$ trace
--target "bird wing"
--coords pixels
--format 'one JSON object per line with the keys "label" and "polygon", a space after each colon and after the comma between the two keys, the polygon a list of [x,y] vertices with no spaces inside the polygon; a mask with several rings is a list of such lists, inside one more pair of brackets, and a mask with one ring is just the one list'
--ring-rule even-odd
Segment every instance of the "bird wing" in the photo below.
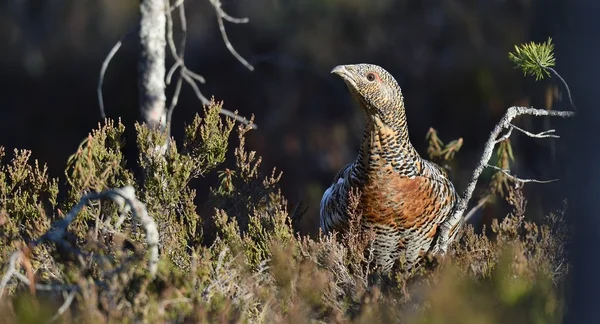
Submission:
{"label": "bird wing", "polygon": [[453,211],[455,206],[459,199],[459,196],[450,180],[448,175],[446,171],[440,166],[430,161],[423,160],[423,167],[425,171],[422,175],[430,181],[434,181],[438,183],[440,192],[436,193],[443,196],[442,203],[448,206],[450,208],[443,208],[444,214],[441,218],[440,222],[445,220]]}
{"label": "bird wing", "polygon": [[353,163],[350,163],[341,169],[334,178],[332,184],[324,193],[320,205],[320,226],[324,234],[325,234],[334,229],[339,229],[343,225],[347,223],[346,206],[348,202],[349,178],[351,174]]}

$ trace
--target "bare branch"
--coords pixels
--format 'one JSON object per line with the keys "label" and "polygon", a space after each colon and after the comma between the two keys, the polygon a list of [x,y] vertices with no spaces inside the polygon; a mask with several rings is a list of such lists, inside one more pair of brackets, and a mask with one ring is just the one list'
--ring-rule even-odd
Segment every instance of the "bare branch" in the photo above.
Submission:
{"label": "bare branch", "polygon": [[112,48],[104,60],[102,64],[99,76],[99,79],[97,87],[97,93],[100,112],[102,120],[106,118],[105,110],[104,106],[102,89],[104,78],[106,71],[110,62],[114,56],[120,48],[124,40],[132,34],[134,31],[133,29],[120,39]]}
{"label": "bare branch", "polygon": [[246,125],[250,125],[250,128],[257,129],[257,125],[246,118],[238,115],[237,112],[232,112],[228,110],[221,108],[221,109],[220,113],[236,120]]}
{"label": "bare branch", "polygon": [[220,2],[218,7],[215,7],[218,12],[218,14],[220,14],[224,20],[226,20],[232,23],[239,24],[247,23],[249,22],[249,18],[246,17],[242,18],[236,18],[231,16],[224,11],[220,5]]}
{"label": "bare branch", "polygon": [[17,270],[16,267],[17,263],[20,259],[22,255],[22,251],[15,251],[11,256],[9,264],[9,268],[8,270],[0,282],[0,300],[2,297],[6,286]]}
{"label": "bare branch", "polygon": [[[188,69],[185,63],[184,59],[187,31],[187,22],[185,14],[185,10],[184,1],[179,1],[171,7],[166,16],[167,22],[167,41],[172,55],[176,61],[169,70],[166,76],[166,84],[170,84],[175,71],[179,70],[178,80],[168,109],[166,118],[167,126],[167,134],[170,134],[170,130],[172,118],[172,114],[177,105],[179,96],[181,92],[182,81],[185,80],[192,88],[197,97],[204,105],[208,105],[210,102],[203,94],[195,82],[205,83],[206,81],[204,77]],[[179,49],[176,48],[173,36],[173,20],[170,12],[178,8],[179,10],[180,25],[182,34]],[[248,22],[248,18],[240,19],[231,17],[224,12],[218,2],[218,7],[211,1],[218,15],[222,15],[223,19],[237,23],[243,23]],[[249,120],[236,114],[222,107],[220,113],[235,119],[239,122],[249,125]],[[253,123],[249,126],[254,129],[257,129],[257,125]],[[169,6],[169,0],[165,0],[165,6]],[[225,37],[226,43],[230,42]],[[238,53],[233,51],[234,56]],[[242,64],[246,61],[242,59]]]}
{"label": "bare branch", "polygon": [[53,322],[59,318],[70,306],[74,299],[76,295],[76,290],[72,290],[65,298],[64,302],[58,310],[57,313],[47,322],[49,323]]}
{"label": "bare branch", "polygon": [[465,217],[463,217],[470,201],[480,176],[487,166],[502,131],[506,129],[510,130],[513,126],[511,123],[513,119],[520,115],[543,116],[549,116],[567,118],[574,117],[575,113],[571,111],[561,111],[547,110],[524,107],[510,107],[500,121],[492,131],[484,147],[483,153],[476,167],[466,188],[460,198],[452,215],[443,222],[440,227],[440,235],[433,249],[434,252],[438,252],[444,254],[447,252],[449,246],[454,240],[459,232],[460,227],[464,224]]}
{"label": "bare branch", "polygon": [[184,0],[179,0],[174,4],[172,5],[174,6],[169,7],[170,11],[172,11],[179,7],[180,6],[184,3]]}
{"label": "bare branch", "polygon": [[98,199],[105,196],[115,201],[117,201],[114,195],[118,195],[122,197],[131,208],[133,217],[141,226],[145,230],[147,243],[149,252],[149,271],[152,276],[156,274],[159,258],[159,250],[158,252],[159,238],[158,229],[154,220],[148,213],[145,205],[136,198],[135,193],[135,189],[131,186],[127,186],[122,188],[104,191],[98,194],[97,195]]}
{"label": "bare branch", "polygon": [[474,217],[475,213],[485,205],[489,199],[489,197],[485,197],[481,199],[480,199],[476,205],[469,210],[469,212],[467,212],[464,218],[466,223],[473,215]]}
{"label": "bare branch", "polygon": [[226,14],[222,8],[220,0],[209,0],[215,9],[216,14],[218,23],[222,38],[226,46],[232,55],[241,63],[245,66],[252,72],[255,68],[243,58],[235,49],[229,40],[225,28],[223,20],[227,20],[233,23],[247,23],[249,20],[245,18],[240,19],[234,18]]}
{"label": "bare branch", "polygon": [[[122,45],[123,41],[135,31],[140,31],[140,42],[142,46],[142,51],[139,64],[140,108],[143,120],[150,125],[159,125],[162,129],[165,125],[170,125],[172,114],[178,102],[183,78],[190,84],[204,106],[209,102],[202,94],[192,80],[205,83],[204,77],[190,70],[185,66],[184,57],[187,32],[187,22],[185,14],[184,0],[179,0],[171,6],[168,0],[163,0],[163,6],[159,5],[160,0],[145,0],[140,7],[142,15],[139,28],[129,32],[115,44],[103,62],[100,72],[97,90],[97,94],[101,118],[106,119],[102,88],[106,71],[112,59]],[[221,34],[227,47],[234,57],[252,71],[254,67],[238,54],[231,44],[226,33],[223,20],[238,24],[250,22],[248,18],[235,18],[226,13],[222,8],[219,0],[209,0],[215,10]],[[179,13],[182,35],[178,51],[173,38],[173,24],[171,12],[179,8]],[[165,111],[166,101],[164,93],[165,86],[170,84],[173,76],[179,67],[180,73],[175,90],[167,111]],[[166,42],[175,61],[164,79],[158,76],[164,76],[164,38],[161,34],[166,34]],[[226,109],[221,109],[221,113],[247,125],[248,119],[241,117]],[[166,18],[167,33],[163,33],[162,22]],[[257,125],[253,123],[250,127],[257,129]],[[170,126],[167,126],[167,134],[170,134]]]}
{"label": "bare branch", "polygon": [[548,71],[549,71],[554,75],[560,79],[566,89],[569,101],[570,101],[571,107],[572,105],[574,111],[577,111],[577,109],[573,102],[571,94],[570,89],[567,83],[557,71],[551,67],[543,66],[541,67]]}
{"label": "bare branch", "polygon": [[[27,285],[31,287],[32,283],[31,280],[26,276],[22,274],[17,271],[17,266],[23,255],[23,251],[19,250],[14,252],[11,256],[8,267],[7,271],[0,282],[0,299],[1,299],[8,283],[13,277]],[[34,284],[33,286],[36,290],[45,291],[72,291],[78,288],[76,285],[60,285],[38,284]]]}
{"label": "bare branch", "polygon": [[515,129],[521,132],[530,137],[537,138],[560,138],[560,136],[554,134],[556,130],[552,129],[548,130],[535,134],[518,127],[514,124],[510,124],[511,129]]}
{"label": "bare branch", "polygon": [[[185,49],[187,34],[187,21],[185,15],[185,10],[183,1],[179,1],[174,7],[179,9],[182,33],[179,52],[178,55],[173,38],[173,24],[171,12],[173,10],[169,10],[166,15],[167,21],[167,41],[172,55],[176,60],[176,61],[167,74],[166,79],[166,84],[170,84],[172,75],[176,71],[178,67],[181,67],[180,72],[172,98],[166,115],[167,135],[169,138],[171,133],[172,115],[174,110],[177,105],[183,81],[185,65],[183,59]],[[166,5],[168,6],[170,0],[164,0]],[[167,140],[168,145],[170,145],[170,140]]]}
{"label": "bare branch", "polygon": [[201,102],[204,106],[210,104],[210,101],[205,97],[203,95],[198,87],[192,78],[188,75],[182,72],[181,76],[192,88],[197,97]]}
{"label": "bare branch", "polygon": [[36,245],[43,242],[44,239],[56,242],[62,239],[68,226],[83,207],[88,204],[90,200],[109,199],[114,201],[121,209],[123,213],[131,211],[134,219],[139,223],[146,233],[146,240],[149,252],[149,267],[150,273],[153,277],[157,271],[158,255],[158,248],[159,238],[157,226],[152,217],[148,215],[145,205],[138,200],[135,196],[135,189],[131,186],[124,186],[126,187],[106,190],[99,193],[90,193],[82,197],[78,203],[67,215],[64,219],[55,223],[54,230],[50,231],[37,241]]}
{"label": "bare branch", "polygon": [[[78,289],[78,285],[67,285],[45,284],[36,284],[38,283],[34,284],[35,289],[39,291],[69,291],[71,290]],[[22,282],[27,285],[31,285],[31,282],[28,277],[18,272],[16,272],[12,275],[16,278]]]}
{"label": "bare branch", "polygon": [[508,130],[502,137],[498,138],[495,142],[495,144],[497,144],[509,138],[512,134],[513,129],[512,127],[508,129]]}
{"label": "bare branch", "polygon": [[185,73],[193,79],[194,79],[199,82],[203,84],[206,82],[204,78],[200,75],[188,69],[184,66]]}
{"label": "bare branch", "polygon": [[169,70],[166,76],[166,84],[169,85],[171,84],[172,77],[175,71],[181,66],[182,62],[181,60],[177,60],[172,66]]}
{"label": "bare branch", "polygon": [[[105,190],[99,193],[90,193],[83,196],[79,201],[67,214],[64,219],[56,222],[52,225],[51,229],[39,238],[29,244],[29,248],[33,248],[45,242],[50,241],[65,246],[63,238],[68,227],[78,214],[83,207],[89,204],[91,200],[110,199],[114,201],[120,208],[123,213],[131,211],[133,217],[145,231],[149,257],[148,266],[151,277],[155,276],[159,259],[159,252],[158,250],[159,238],[158,230],[153,218],[148,215],[145,205],[138,200],[135,196],[135,189],[131,186],[127,186],[122,188]],[[24,253],[20,250],[12,253],[7,271],[0,282],[0,298],[3,296],[5,288],[9,281],[14,277],[28,285],[32,284],[31,280],[17,271],[17,265]],[[39,290],[72,290],[77,289],[77,285],[46,285],[34,284],[35,288]]]}
{"label": "bare branch", "polygon": [[174,110],[178,103],[179,94],[180,94],[183,82],[183,78],[181,74],[177,81],[175,89],[172,98],[169,108],[167,112],[167,126],[168,130],[167,135],[170,136],[170,130],[172,118],[172,114]]}
{"label": "bare branch", "polygon": [[522,179],[515,176],[511,174],[509,170],[503,169],[499,167],[492,165],[487,164],[486,166],[501,172],[514,181],[518,183],[531,183],[529,182],[538,183],[549,183],[554,182],[560,180],[558,179],[545,180],[527,179]]}

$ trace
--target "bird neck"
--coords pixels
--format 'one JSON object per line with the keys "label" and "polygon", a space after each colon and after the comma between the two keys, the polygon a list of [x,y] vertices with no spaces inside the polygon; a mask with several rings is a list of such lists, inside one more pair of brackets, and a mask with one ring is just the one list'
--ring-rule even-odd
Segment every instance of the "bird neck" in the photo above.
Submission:
{"label": "bird neck", "polygon": [[392,116],[367,116],[367,124],[364,133],[360,151],[357,160],[358,167],[364,170],[366,175],[372,172],[377,172],[383,167],[390,166],[398,173],[408,176],[412,176],[418,174],[418,168],[417,164],[421,158],[413,146],[409,139],[405,116],[402,110]]}

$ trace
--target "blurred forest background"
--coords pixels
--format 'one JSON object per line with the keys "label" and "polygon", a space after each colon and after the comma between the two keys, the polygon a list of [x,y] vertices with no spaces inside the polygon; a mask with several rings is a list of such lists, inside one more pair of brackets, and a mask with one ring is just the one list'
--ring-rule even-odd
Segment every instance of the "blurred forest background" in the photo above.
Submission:
{"label": "blurred forest background", "polygon": [[[410,136],[417,150],[425,156],[425,133],[432,126],[445,142],[462,137],[465,143],[452,165],[454,184],[462,190],[479,156],[490,131],[509,106],[516,105],[565,110],[567,102],[556,79],[535,83],[513,67],[507,56],[514,45],[529,41],[544,41],[569,24],[562,2],[543,0],[326,0],[224,0],[223,7],[231,15],[250,18],[249,24],[226,24],[229,38],[239,53],[256,67],[252,73],[232,57],[222,41],[213,9],[207,0],[187,0],[186,4],[188,25],[186,66],[208,79],[201,89],[204,95],[224,101],[224,107],[247,117],[254,113],[259,130],[249,133],[247,146],[263,156],[266,170],[275,167],[283,171],[282,191],[293,207],[301,201],[308,209],[298,228],[304,233],[317,233],[319,200],[336,172],[355,157],[363,128],[363,114],[353,102],[343,82],[328,72],[336,65],[366,62],[380,65],[396,76],[405,96]],[[137,25],[139,1],[109,0],[5,0],[0,3],[0,142],[9,152],[14,148],[31,149],[34,157],[49,165],[50,175],[63,177],[66,160],[100,120],[96,90],[101,63],[113,45]],[[108,118],[122,118],[128,129],[139,116],[137,86],[137,37],[135,32],[125,42],[107,69],[104,84],[104,100]],[[564,144],[554,140],[534,140],[517,134],[511,138],[516,158],[512,170],[522,178],[552,179],[569,177],[561,163],[565,151]],[[564,195],[559,183],[525,186],[529,214],[540,215],[562,207]],[[173,118],[172,135],[180,141],[184,123],[190,123],[194,114],[201,111],[201,105],[190,88],[185,85]],[[534,132],[556,127],[554,120],[520,118],[518,124]],[[209,187],[218,185],[215,173],[197,182],[199,205],[206,199]],[[476,219],[486,221],[497,215],[507,215],[489,207]],[[134,134],[130,134],[128,160],[135,162]],[[561,71],[561,53],[557,51],[557,69]]]}

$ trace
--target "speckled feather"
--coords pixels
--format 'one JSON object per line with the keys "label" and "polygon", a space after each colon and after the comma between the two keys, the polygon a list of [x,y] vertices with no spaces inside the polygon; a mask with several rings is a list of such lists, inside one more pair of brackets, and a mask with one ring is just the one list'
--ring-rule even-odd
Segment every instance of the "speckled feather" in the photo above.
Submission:
{"label": "speckled feather", "polygon": [[446,174],[439,166],[420,157],[409,140],[402,92],[395,79],[385,70],[379,66],[368,64],[336,66],[332,71],[343,79],[352,94],[366,114],[367,123],[358,155],[355,161],[342,168],[335,177],[332,184],[324,193],[320,207],[320,224],[324,234],[333,230],[343,231],[348,225],[348,202],[350,190],[358,188],[361,194],[358,208],[362,214],[363,226],[374,230],[375,234],[373,245],[376,264],[385,272],[389,271],[403,253],[408,267],[412,267],[431,246],[437,233],[439,224],[451,214],[458,200],[457,194]]}

